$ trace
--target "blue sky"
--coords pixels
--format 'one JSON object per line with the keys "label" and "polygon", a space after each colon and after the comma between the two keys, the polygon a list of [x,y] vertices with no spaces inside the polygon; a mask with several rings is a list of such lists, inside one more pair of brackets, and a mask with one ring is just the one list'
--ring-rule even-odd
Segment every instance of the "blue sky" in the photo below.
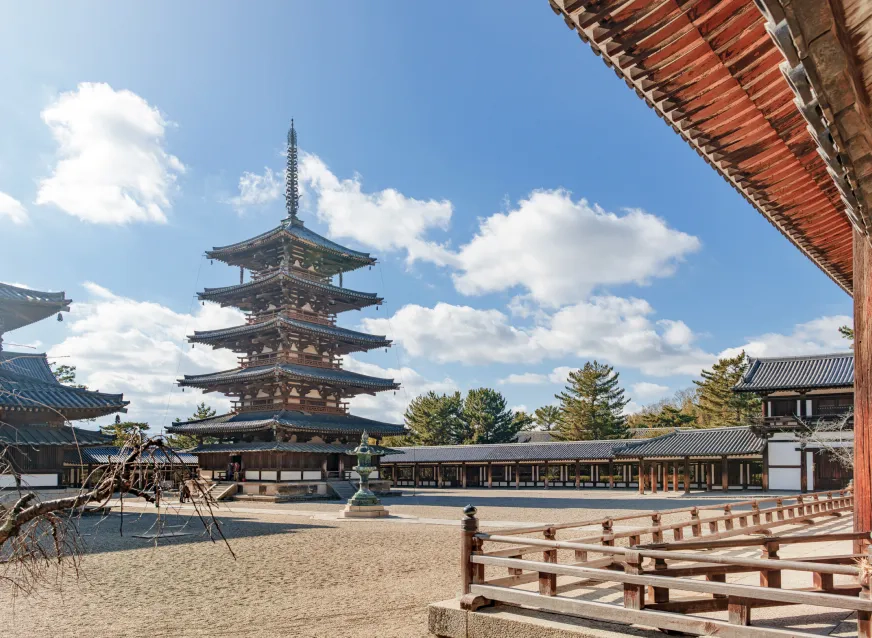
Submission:
{"label": "blue sky", "polygon": [[364,414],[395,419],[414,392],[497,386],[514,406],[534,407],[552,401],[564,371],[594,357],[614,363],[637,406],[689,385],[692,372],[722,352],[745,346],[754,354],[794,354],[845,348],[834,329],[851,313],[850,298],[811,264],[675,135],[540,2],[326,4],[206,2],[92,7],[7,3],[0,24],[0,231],[0,280],[66,292],[77,302],[64,323],[44,322],[5,336],[7,342],[32,345],[77,366],[92,388],[125,392],[131,400],[130,416],[160,423],[189,413],[196,395],[183,395],[171,384],[178,372],[199,372],[227,363],[226,354],[189,349],[182,339],[186,330],[236,321],[233,314],[193,302],[196,290],[235,282],[238,272],[202,259],[203,250],[246,238],[272,227],[284,215],[280,189],[284,135],[293,116],[306,154],[305,223],[320,232],[380,257],[379,267],[346,276],[345,285],[385,295],[385,307],[342,317],[343,325],[387,332],[398,344],[392,351],[359,356],[350,365],[366,372],[394,372],[407,386],[396,397],[362,398],[355,407]]}

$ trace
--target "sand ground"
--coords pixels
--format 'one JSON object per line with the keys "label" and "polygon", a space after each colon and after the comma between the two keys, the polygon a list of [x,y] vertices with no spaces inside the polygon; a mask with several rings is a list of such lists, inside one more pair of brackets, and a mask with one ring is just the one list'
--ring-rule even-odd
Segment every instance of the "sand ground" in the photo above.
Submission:
{"label": "sand ground", "polygon": [[221,544],[211,543],[189,511],[177,510],[167,518],[168,529],[192,534],[155,542],[134,537],[154,527],[155,509],[135,508],[102,519],[82,518],[81,531],[87,550],[79,577],[69,573],[35,595],[15,596],[0,586],[0,625],[6,638],[41,636],[198,636],[409,637],[426,636],[427,604],[455,596],[459,587],[459,521],[463,505],[474,503],[483,522],[536,523],[594,520],[607,516],[727,501],[699,495],[638,497],[633,491],[573,490],[532,491],[428,490],[385,499],[396,519],[374,521],[337,521],[340,503],[265,504],[232,502],[218,516],[236,558]]}

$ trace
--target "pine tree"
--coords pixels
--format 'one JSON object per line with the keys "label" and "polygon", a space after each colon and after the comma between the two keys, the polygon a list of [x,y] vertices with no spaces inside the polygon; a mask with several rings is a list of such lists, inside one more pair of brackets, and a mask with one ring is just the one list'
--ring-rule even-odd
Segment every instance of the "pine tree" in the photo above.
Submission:
{"label": "pine tree", "polygon": [[108,425],[103,425],[99,427],[102,434],[113,437],[113,444],[117,446],[122,446],[130,442],[131,435],[139,434],[150,429],[149,424],[142,422],[121,422],[119,417],[114,422]]}
{"label": "pine tree", "polygon": [[[200,439],[190,434],[177,434],[167,436],[167,443],[173,448],[179,450],[185,450],[193,448],[197,446],[201,443]],[[188,420],[192,421],[205,419],[213,417],[217,414],[216,410],[205,404],[205,402],[201,402],[196,408],[195,412]],[[215,443],[219,440],[214,437],[201,437],[203,443]],[[177,417],[173,423],[180,423],[181,419]]]}
{"label": "pine tree", "polygon": [[557,429],[558,437],[564,440],[593,440],[622,438],[626,436],[626,418],[622,412],[629,400],[624,398],[624,391],[619,384],[619,374],[610,366],[593,361],[585,364],[583,368],[570,373],[566,390],[556,396],[560,401],[561,416]]}
{"label": "pine tree", "polygon": [[698,406],[700,427],[710,428],[731,425],[748,425],[761,413],[761,399],[750,393],[739,393],[732,391],[736,384],[740,382],[750,363],[746,354],[743,352],[734,357],[721,359],[708,370],[702,370],[701,375],[702,379],[693,381],[698,387]]}
{"label": "pine tree", "polygon": [[534,418],[525,411],[521,410],[513,412],[513,417],[514,427],[516,428],[516,432],[525,431],[533,429],[535,422]]}
{"label": "pine tree", "polygon": [[463,418],[465,426],[465,431],[462,443],[467,444],[492,443],[502,443],[511,441],[520,429],[519,425],[515,420],[513,413],[508,409],[506,400],[500,392],[489,388],[480,388],[469,391],[463,403]]}
{"label": "pine tree", "polygon": [[88,389],[85,385],[76,383],[76,366],[63,364],[59,365],[52,363],[50,366],[56,379],[60,384],[75,388]]}
{"label": "pine tree", "polygon": [[405,423],[409,431],[402,442],[407,445],[438,445],[453,444],[461,442],[463,429],[462,412],[463,402],[459,392],[439,395],[432,391],[415,398],[409,405],[405,413]]}
{"label": "pine tree", "polygon": [[560,418],[561,413],[559,407],[554,405],[546,405],[538,408],[534,412],[534,422],[537,429],[543,431],[550,431],[555,429]]}

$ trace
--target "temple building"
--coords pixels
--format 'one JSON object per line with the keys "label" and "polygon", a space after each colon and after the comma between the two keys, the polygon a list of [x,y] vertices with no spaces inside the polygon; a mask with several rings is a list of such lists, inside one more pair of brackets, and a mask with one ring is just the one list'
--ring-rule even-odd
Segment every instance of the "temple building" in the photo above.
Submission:
{"label": "temple building", "polygon": [[[61,312],[69,310],[70,301],[63,292],[42,292],[0,283],[0,459],[8,463],[19,475],[23,485],[31,487],[55,487],[71,484],[72,477],[65,471],[64,458],[80,455],[87,446],[106,445],[108,439],[99,432],[68,426],[69,421],[88,419],[125,411],[127,403],[121,394],[107,394],[59,384],[44,353],[15,352],[3,349],[3,333],[25,326],[54,315],[61,319]],[[15,478],[10,472],[0,472],[0,488],[15,488]]]}
{"label": "temple building", "polygon": [[[240,268],[240,284],[199,292],[199,299],[237,308],[248,314],[244,324],[222,329],[196,332],[188,338],[193,343],[229,349],[238,354],[238,368],[209,374],[185,375],[179,385],[222,393],[232,399],[232,412],[208,419],[175,424],[168,431],[196,436],[201,444],[195,448],[203,477],[217,480],[228,479],[228,468],[239,464],[239,474],[231,477],[242,484],[242,492],[270,495],[303,491],[326,493],[328,480],[351,478],[352,459],[345,455],[357,445],[364,430],[374,439],[403,433],[403,427],[349,415],[348,399],[357,395],[396,390],[400,386],[391,379],[379,378],[342,370],[342,356],[390,346],[388,339],[336,326],[338,313],[379,305],[383,300],[375,294],[343,288],[342,274],[377,263],[369,254],[343,247],[309,230],[300,219],[296,133],[292,124],[288,136],[286,184],[286,217],[277,227],[245,241],[207,251],[207,257]],[[250,271],[250,281],[244,281],[244,270]]]}

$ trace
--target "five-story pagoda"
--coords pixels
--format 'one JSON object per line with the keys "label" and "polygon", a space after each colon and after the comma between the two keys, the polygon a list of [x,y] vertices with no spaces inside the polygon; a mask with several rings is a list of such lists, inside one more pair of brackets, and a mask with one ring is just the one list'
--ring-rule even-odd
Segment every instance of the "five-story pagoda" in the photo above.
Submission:
{"label": "five-story pagoda", "polygon": [[[347,477],[352,460],[345,455],[354,448],[364,430],[375,438],[403,433],[402,427],[349,415],[347,398],[399,388],[393,380],[362,375],[342,369],[342,355],[391,345],[388,339],[336,326],[337,313],[380,304],[383,300],[374,294],[343,288],[341,274],[376,263],[371,255],[343,247],[307,229],[299,218],[299,195],[296,133],[292,124],[288,136],[286,184],[287,217],[275,228],[248,240],[206,252],[208,258],[241,268],[239,285],[207,289],[198,295],[200,299],[238,308],[248,314],[245,325],[194,333],[188,340],[237,352],[239,367],[206,375],[187,375],[178,383],[228,395],[233,401],[233,412],[209,419],[174,424],[168,431],[196,436],[201,444],[194,449],[205,478],[224,478],[229,467],[241,466],[234,479],[260,483],[259,493],[274,493],[271,483],[315,482]],[[244,270],[252,272],[249,282],[243,282]],[[338,286],[331,281],[338,274]]]}

